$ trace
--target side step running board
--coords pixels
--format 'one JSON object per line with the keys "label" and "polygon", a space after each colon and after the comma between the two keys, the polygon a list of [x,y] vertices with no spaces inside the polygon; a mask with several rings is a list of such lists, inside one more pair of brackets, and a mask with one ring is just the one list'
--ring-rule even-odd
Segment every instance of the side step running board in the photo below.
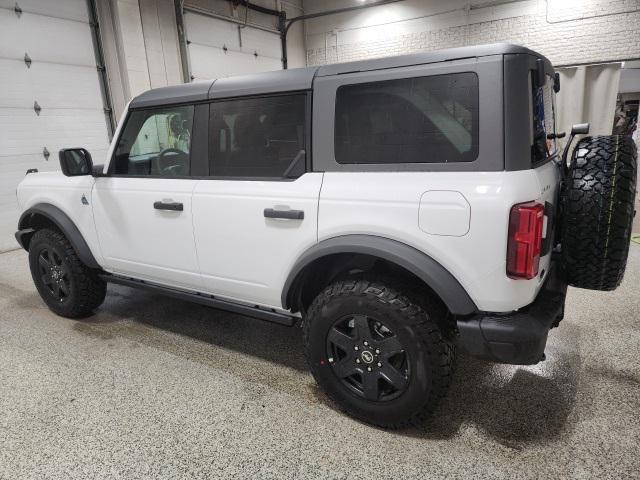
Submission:
{"label": "side step running board", "polygon": [[257,306],[254,307],[240,304],[229,301],[216,298],[212,295],[183,291],[158,285],[141,280],[124,277],[108,274],[101,274],[100,277],[107,282],[143,289],[191,302],[204,305],[218,309],[276,323],[287,326],[293,326],[299,318],[286,314],[264,309]]}

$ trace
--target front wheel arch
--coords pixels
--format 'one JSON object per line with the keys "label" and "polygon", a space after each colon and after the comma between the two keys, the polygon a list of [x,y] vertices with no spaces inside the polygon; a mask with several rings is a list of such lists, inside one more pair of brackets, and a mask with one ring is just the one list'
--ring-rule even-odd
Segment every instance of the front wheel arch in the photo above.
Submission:
{"label": "front wheel arch", "polygon": [[38,229],[54,227],[62,233],[69,241],[76,252],[79,258],[87,267],[95,269],[100,269],[100,267],[84,238],[74,222],[59,208],[53,205],[45,203],[41,203],[35,205],[27,210],[21,215],[18,226],[19,230],[16,234],[16,238],[22,247],[28,251],[31,238]]}

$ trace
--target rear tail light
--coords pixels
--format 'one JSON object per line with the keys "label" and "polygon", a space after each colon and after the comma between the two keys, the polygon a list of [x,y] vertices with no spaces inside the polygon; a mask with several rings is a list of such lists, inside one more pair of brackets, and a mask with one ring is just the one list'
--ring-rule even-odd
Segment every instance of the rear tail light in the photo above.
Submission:
{"label": "rear tail light", "polygon": [[509,223],[507,254],[507,275],[512,278],[525,279],[532,279],[538,274],[544,221],[544,205],[533,202],[514,205],[511,209]]}

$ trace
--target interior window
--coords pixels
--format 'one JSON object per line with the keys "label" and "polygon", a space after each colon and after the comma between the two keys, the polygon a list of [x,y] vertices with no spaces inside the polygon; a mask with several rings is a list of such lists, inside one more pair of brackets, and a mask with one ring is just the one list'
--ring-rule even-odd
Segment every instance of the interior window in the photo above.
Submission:
{"label": "interior window", "polygon": [[335,155],[337,163],[350,164],[438,163],[474,161],[478,154],[478,78],[476,73],[463,73],[412,78],[342,86],[338,88],[336,96],[335,137]]}
{"label": "interior window", "polygon": [[144,176],[166,176],[175,177],[188,176],[190,171],[190,148],[194,106],[181,106],[155,109],[133,111],[128,118],[116,149],[114,166],[111,173],[121,175]]}
{"label": "interior window", "polygon": [[251,98],[216,102],[212,105],[211,126],[212,132],[211,143],[210,173],[214,176],[237,177],[296,178],[305,173],[305,116],[306,94],[294,94],[257,98]]}

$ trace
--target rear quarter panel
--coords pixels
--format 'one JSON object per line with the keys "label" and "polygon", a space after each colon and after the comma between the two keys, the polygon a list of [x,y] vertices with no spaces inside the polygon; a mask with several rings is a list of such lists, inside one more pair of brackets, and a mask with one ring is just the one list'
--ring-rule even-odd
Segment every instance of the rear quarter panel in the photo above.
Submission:
{"label": "rear quarter panel", "polygon": [[[481,311],[508,312],[522,307],[532,302],[541,286],[544,278],[539,276],[531,280],[513,280],[506,276],[506,255],[509,213],[513,204],[541,199],[543,195],[539,174],[534,169],[512,172],[325,172],[320,200],[318,233],[319,241],[345,234],[366,234],[390,238],[402,242],[422,251],[440,263],[458,280]],[[431,234],[420,221],[420,202],[426,192],[458,192],[468,203],[470,211],[469,224],[466,233],[457,225],[451,225],[451,235]],[[436,202],[429,205],[431,218],[439,210],[444,219],[439,219],[439,232],[446,228],[450,205]],[[540,270],[548,271],[550,255],[541,259]],[[555,178],[555,171],[544,171],[545,181],[551,182]],[[427,195],[423,198],[443,199],[440,195]],[[551,162],[547,169],[556,169]]]}

